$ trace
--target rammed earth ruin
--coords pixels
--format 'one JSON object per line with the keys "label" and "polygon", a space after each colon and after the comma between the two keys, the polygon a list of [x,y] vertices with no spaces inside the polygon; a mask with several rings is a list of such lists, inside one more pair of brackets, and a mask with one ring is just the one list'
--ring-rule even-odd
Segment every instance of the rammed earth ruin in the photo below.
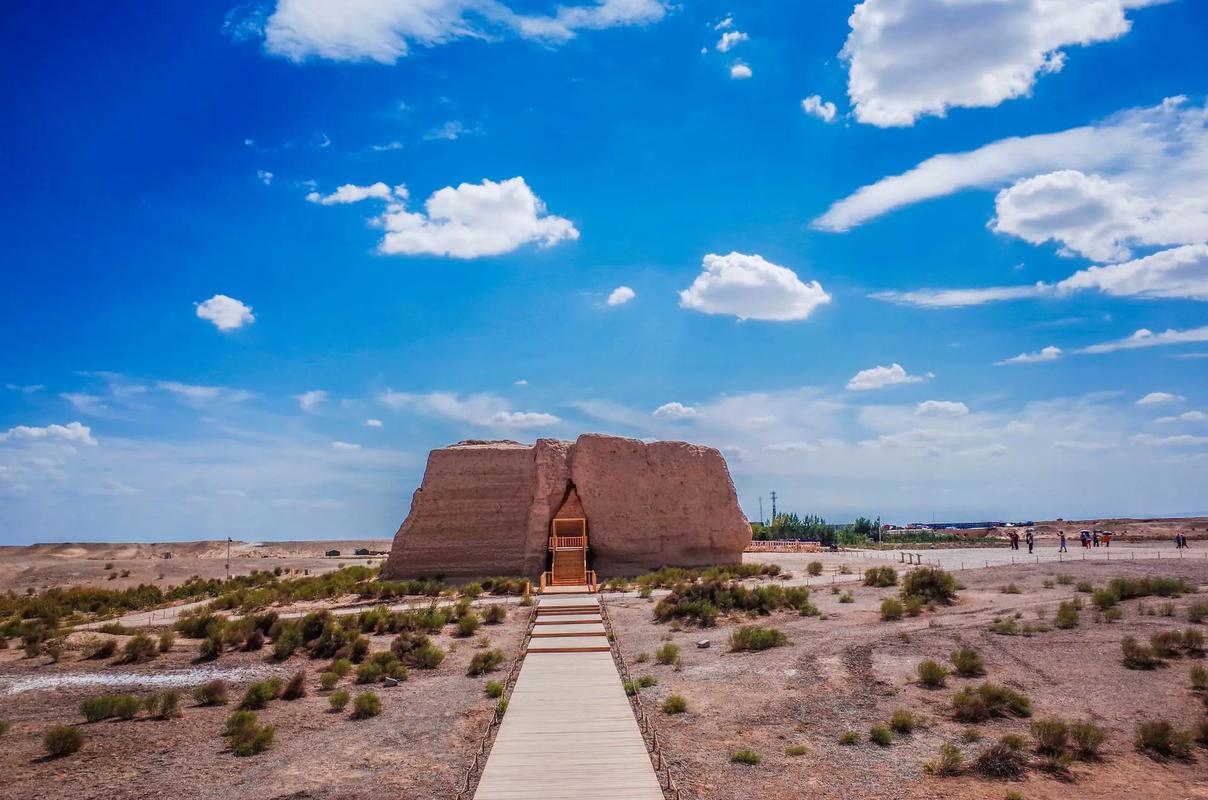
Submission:
{"label": "rammed earth ruin", "polygon": [[540,438],[533,446],[511,441],[465,441],[430,452],[421,487],[414,493],[411,510],[397,533],[382,577],[389,579],[420,578],[466,579],[496,575],[539,578],[544,574],[550,582],[567,583],[581,579],[582,569],[595,571],[600,578],[641,573],[664,566],[705,566],[738,562],[751,537],[751,528],[740,508],[726,462],[717,449],[676,441],[645,442],[619,437],[585,433],[574,442]]}

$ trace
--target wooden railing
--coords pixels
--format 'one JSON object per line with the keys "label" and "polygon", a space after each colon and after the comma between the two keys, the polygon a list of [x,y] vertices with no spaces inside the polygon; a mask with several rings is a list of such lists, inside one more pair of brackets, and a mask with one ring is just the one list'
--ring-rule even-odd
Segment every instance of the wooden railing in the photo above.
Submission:
{"label": "wooden railing", "polygon": [[585,549],[587,546],[587,536],[565,537],[551,536],[549,547],[551,550],[558,549]]}

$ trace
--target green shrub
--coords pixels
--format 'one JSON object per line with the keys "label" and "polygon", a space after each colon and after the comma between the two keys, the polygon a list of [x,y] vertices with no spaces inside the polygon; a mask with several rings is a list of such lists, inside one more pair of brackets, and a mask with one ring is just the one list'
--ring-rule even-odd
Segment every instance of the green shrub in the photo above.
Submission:
{"label": "green shrub", "polygon": [[988,683],[984,683],[975,689],[971,687],[964,687],[955,694],[952,701],[954,719],[964,722],[979,722],[995,717],[1015,716],[1020,717],[1030,717],[1030,703],[1026,697],[1008,688]]}
{"label": "green shrub", "polygon": [[843,591],[838,598],[838,602],[846,604],[850,603],[854,603],[855,599],[850,591]]}
{"label": "green shrub", "polygon": [[807,571],[810,576],[820,576],[823,571],[823,563],[815,560],[808,563],[807,566]]}
{"label": "green shrub", "polygon": [[920,722],[913,713],[907,710],[900,709],[894,711],[891,717],[890,724],[890,728],[893,732],[903,734],[910,734],[917,726]]}
{"label": "green shrub", "polygon": [[282,621],[274,636],[272,655],[275,660],[282,661],[289,658],[303,642],[302,635],[296,624],[286,624]]}
{"label": "green shrub", "polygon": [[1107,609],[1102,612],[1102,618],[1106,623],[1110,623],[1118,621],[1123,618],[1123,610],[1119,607],[1113,607]]}
{"label": "green shrub", "polygon": [[911,617],[916,617],[920,615],[925,608],[926,602],[922,597],[912,595],[904,598],[903,603],[906,614]]}
{"label": "green shrub", "polygon": [[1045,755],[1056,756],[1064,752],[1069,733],[1069,729],[1065,722],[1054,718],[1033,721],[1030,726],[1030,732],[1036,744],[1036,751]]}
{"label": "green shrub", "polygon": [[1088,720],[1071,723],[1069,727],[1069,733],[1078,757],[1084,760],[1093,760],[1097,758],[1101,747],[1106,740],[1107,732]]}
{"label": "green shrub", "polygon": [[280,692],[280,682],[276,679],[254,682],[247,687],[244,697],[240,705],[240,709],[247,710],[259,710],[265,708],[270,701],[277,698]]}
{"label": "green shrub", "polygon": [[1177,731],[1167,720],[1151,720],[1143,723],[1137,729],[1136,746],[1141,752],[1156,758],[1165,758],[1188,759],[1191,754],[1192,733]]}
{"label": "green shrub", "polygon": [[903,604],[899,600],[892,598],[887,598],[882,601],[880,608],[881,619],[884,621],[894,621],[898,620],[902,617],[904,610]]}
{"label": "green shrub", "polygon": [[493,604],[486,607],[483,612],[483,621],[488,624],[500,624],[507,618],[507,609],[504,605],[498,604]]}
{"label": "green shrub", "polygon": [[469,676],[477,676],[496,670],[502,663],[504,659],[503,651],[495,649],[478,652],[472,657],[468,672]]}
{"label": "green shrub", "polygon": [[44,736],[44,747],[50,757],[61,757],[78,752],[83,743],[83,736],[77,727],[63,725],[51,728]]}
{"label": "green shrub", "polygon": [[85,699],[80,706],[80,710],[86,721],[92,723],[113,717],[114,696],[104,695]]}
{"label": "green shrub", "polygon": [[1056,583],[1063,585],[1069,585],[1073,584],[1075,580],[1073,576],[1065,574],[1061,574],[1056,577]]}
{"label": "green shrub", "polygon": [[1101,611],[1105,611],[1111,608],[1117,604],[1118,600],[1117,596],[1107,589],[1096,589],[1092,595],[1092,601],[1097,608]]}
{"label": "green shrub", "polygon": [[687,704],[686,700],[683,696],[676,694],[671,694],[666,697],[662,705],[663,712],[669,714],[679,714],[687,711]]}
{"label": "green shrub", "polygon": [[1190,671],[1190,678],[1192,689],[1196,691],[1208,691],[1208,669],[1200,665],[1193,665]]}
{"label": "green shrub", "polygon": [[963,646],[949,654],[956,674],[961,677],[979,677],[985,675],[985,669],[983,660],[979,653],[973,648],[968,646]]}
{"label": "green shrub", "polygon": [[635,682],[639,688],[648,688],[657,685],[658,681],[656,677],[651,675],[641,675]]}
{"label": "green shrub", "polygon": [[898,577],[895,569],[890,566],[878,566],[867,569],[864,574],[864,585],[881,588],[893,586],[897,584]]}
{"label": "green shrub", "polygon": [[352,718],[358,720],[367,719],[378,715],[381,711],[381,702],[379,698],[374,692],[359,692],[354,701],[354,709],[352,714]]}
{"label": "green shrub", "polygon": [[345,677],[353,670],[353,665],[351,661],[346,658],[338,658],[329,665],[329,671],[333,672],[341,678]]}
{"label": "green shrub", "polygon": [[495,708],[495,720],[500,722],[506,713],[509,704],[507,699],[501,699],[497,701]]}
{"label": "green shrub", "polygon": [[1071,601],[1063,601],[1059,605],[1054,621],[1055,627],[1062,629],[1071,629],[1075,627],[1079,624],[1079,612],[1077,604]]}
{"label": "green shrub", "polygon": [[1200,601],[1194,601],[1188,606],[1187,613],[1187,617],[1189,622],[1197,624],[1203,623],[1208,617],[1208,602]]}
{"label": "green shrub", "polygon": [[903,579],[901,592],[903,597],[916,596],[921,598],[926,602],[941,604],[949,604],[957,598],[957,582],[953,575],[937,567],[920,567],[906,573]]}
{"label": "green shrub", "polygon": [[668,642],[658,648],[655,653],[657,663],[665,665],[674,665],[680,663],[680,650],[678,646],[673,643]]}
{"label": "green shrub", "polygon": [[962,741],[969,743],[974,743],[980,741],[983,737],[982,733],[977,728],[971,727],[966,729],[962,733]]}
{"label": "green shrub", "polygon": [[1199,657],[1204,655],[1204,635],[1200,630],[1190,629],[1183,632],[1182,639],[1182,647],[1192,656]]}
{"label": "green shrub", "polygon": [[158,649],[160,653],[169,653],[175,643],[176,635],[172,630],[168,629],[161,632],[158,641]]}
{"label": "green shrub", "polygon": [[157,644],[149,637],[141,632],[127,640],[123,650],[124,655],[123,660],[127,663],[142,663],[154,659],[158,653]]}
{"label": "green shrub", "polygon": [[1022,590],[1014,583],[1010,583],[1001,587],[1000,588],[1000,592],[1004,594],[1022,594]]}
{"label": "green shrub", "polygon": [[112,716],[125,720],[130,720],[135,718],[140,710],[144,707],[144,701],[135,695],[113,695]]}
{"label": "green shrub", "polygon": [[270,725],[260,725],[256,714],[247,710],[235,711],[228,719],[224,734],[227,738],[233,754],[240,757],[246,757],[262,753],[270,747],[275,737],[275,727]]}
{"label": "green shrub", "polygon": [[484,683],[484,692],[488,698],[498,698],[502,696],[505,688],[503,684],[497,681],[491,680]]}
{"label": "green shrub", "polygon": [[193,696],[198,705],[204,706],[225,705],[228,701],[228,686],[225,680],[215,679],[194,688]]}
{"label": "green shrub", "polygon": [[880,746],[889,746],[892,742],[892,734],[890,730],[883,726],[877,725],[870,728],[869,735],[869,740]]}
{"label": "green shrub", "polygon": [[469,612],[458,618],[458,636],[463,637],[467,637],[471,636],[477,631],[480,626],[480,620],[473,612]]}
{"label": "green shrub", "polygon": [[86,651],[86,658],[101,660],[110,658],[115,655],[118,644],[115,639],[104,639],[95,641],[89,645]]}
{"label": "green shrub", "polygon": [[988,746],[979,753],[973,762],[973,770],[986,777],[998,779],[1015,779],[1020,777],[1024,774],[1026,767],[1026,759],[1021,752],[1000,741]]}
{"label": "green shrub", "polygon": [[748,651],[759,651],[785,645],[788,641],[787,636],[780,630],[773,628],[763,628],[759,626],[742,626],[731,634],[730,641],[730,647],[733,652]]}
{"label": "green shrub", "polygon": [[1123,600],[1149,596],[1170,597],[1177,597],[1187,593],[1193,593],[1196,589],[1181,579],[1156,577],[1130,578],[1118,577],[1109,582],[1108,588],[1118,599]]}
{"label": "green shrub", "polygon": [[336,672],[326,671],[320,674],[320,688],[325,691],[333,689],[338,684],[340,677]]}
{"label": "green shrub", "polygon": [[203,661],[210,661],[218,659],[223,651],[223,646],[220,638],[207,637],[200,643],[198,660]]}
{"label": "green shrub", "polygon": [[1096,589],[1091,582],[1084,580],[1077,583],[1075,590],[1080,593],[1092,594]]}
{"label": "green shrub", "polygon": [[858,744],[860,740],[860,736],[858,732],[849,730],[840,734],[838,738],[838,742],[840,745],[849,746]]}
{"label": "green shrub", "polygon": [[926,659],[918,664],[917,671],[919,678],[920,684],[926,688],[935,689],[945,686],[946,680],[948,673],[947,669],[937,662],[930,659]]}
{"label": "green shrub", "polygon": [[744,749],[733,752],[730,756],[731,763],[743,764],[752,766],[757,765],[761,762],[761,757],[755,752],[749,749]]}
{"label": "green shrub", "polygon": [[1139,644],[1134,637],[1126,636],[1121,643],[1123,656],[1122,663],[1126,668],[1136,670],[1151,670],[1162,664],[1161,659],[1156,656],[1151,648]]}
{"label": "green shrub", "polygon": [[350,693],[346,690],[339,690],[332,693],[329,697],[329,704],[332,710],[336,712],[342,711],[347,705],[350,699]]}
{"label": "green shrub", "polygon": [[785,748],[785,754],[789,756],[795,757],[804,755],[809,752],[807,745],[793,745]]}
{"label": "green shrub", "polygon": [[373,662],[365,662],[357,668],[355,683],[362,684],[376,683],[381,679],[383,672],[382,667]]}
{"label": "green shrub", "polygon": [[1021,752],[1024,750],[1026,743],[1022,735],[1010,733],[1012,734],[1005,734],[999,738],[999,742],[1012,749]]}
{"label": "green shrub", "polygon": [[282,699],[289,701],[302,698],[306,696],[306,691],[305,682],[307,674],[305,670],[300,670],[294,674],[286,684],[281,694]]}
{"label": "green shrub", "polygon": [[1160,658],[1178,657],[1183,639],[1181,632],[1177,631],[1163,631],[1152,634],[1150,640],[1150,645],[1154,655]]}
{"label": "green shrub", "polygon": [[941,744],[938,759],[924,763],[924,771],[932,775],[943,777],[959,775],[963,771],[964,761],[963,756],[959,748],[951,743]]}

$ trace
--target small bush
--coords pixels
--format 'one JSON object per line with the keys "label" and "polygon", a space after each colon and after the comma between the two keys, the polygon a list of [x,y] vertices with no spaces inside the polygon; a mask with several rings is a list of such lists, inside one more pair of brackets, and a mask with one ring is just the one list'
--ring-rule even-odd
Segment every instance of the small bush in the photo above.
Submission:
{"label": "small bush", "polygon": [[773,628],[764,628],[757,626],[742,626],[731,634],[730,641],[730,647],[733,652],[750,651],[759,651],[785,645],[788,640],[786,635],[780,630]]}
{"label": "small bush", "polygon": [[329,671],[333,672],[342,678],[346,676],[352,671],[353,667],[351,661],[345,658],[338,658],[332,662],[329,667]]}
{"label": "small bush", "polygon": [[1168,758],[1185,759],[1190,757],[1191,751],[1192,733],[1177,731],[1167,720],[1151,720],[1141,724],[1138,729],[1136,743],[1137,749],[1153,758]]}
{"label": "small bush", "polygon": [[1189,622],[1197,624],[1203,623],[1208,617],[1208,602],[1200,601],[1194,601],[1188,606],[1187,613],[1187,617]]}
{"label": "small bush", "polygon": [[1183,640],[1181,632],[1177,631],[1163,631],[1152,634],[1150,640],[1150,645],[1154,655],[1160,658],[1178,657]]}
{"label": "small bush", "polygon": [[1000,592],[1004,594],[1022,594],[1022,590],[1014,583],[1010,583],[1001,587],[1000,588]]}
{"label": "small bush", "polygon": [[1190,680],[1193,691],[1208,691],[1208,670],[1204,666],[1196,665],[1191,667],[1190,674]]}
{"label": "small bush", "polygon": [[665,665],[673,665],[680,663],[680,651],[678,646],[672,643],[668,642],[658,648],[655,653],[657,663]]}
{"label": "small bush", "polygon": [[339,690],[329,695],[329,704],[331,709],[336,712],[342,711],[347,705],[351,696],[347,690]]}
{"label": "small bush", "polygon": [[487,624],[500,624],[507,618],[507,609],[504,605],[498,604],[493,604],[486,607],[483,612],[483,621]]}
{"label": "small bush", "polygon": [[648,688],[657,685],[658,681],[656,677],[651,675],[642,675],[634,683],[641,689]]}
{"label": "small bush", "polygon": [[181,716],[180,705],[180,693],[176,691],[168,691],[152,696],[148,701],[147,708],[158,720],[167,720],[176,718]]}
{"label": "small bush", "polygon": [[842,732],[838,738],[838,742],[840,745],[849,746],[858,744],[860,740],[860,736],[858,732],[849,730],[849,731]]}
{"label": "small bush", "polygon": [[932,775],[943,777],[959,775],[963,771],[964,761],[962,753],[957,746],[951,743],[943,743],[940,748],[939,755],[936,760],[924,763],[924,771]]}
{"label": "small bush", "polygon": [[93,643],[86,652],[86,658],[101,660],[113,657],[116,653],[118,644],[116,640],[107,638]]}
{"label": "small bush", "polygon": [[890,566],[879,566],[867,569],[864,574],[864,585],[881,588],[893,586],[897,584],[898,577],[895,569]]}
{"label": "small bush", "polygon": [[358,684],[368,684],[380,681],[383,673],[382,667],[377,663],[370,661],[362,664],[357,668],[355,682]]}
{"label": "small bush", "polygon": [[1104,621],[1109,624],[1120,620],[1123,618],[1123,610],[1119,607],[1114,607],[1106,609],[1102,613],[1103,622]]}
{"label": "small bush", "polygon": [[278,680],[267,680],[252,683],[247,688],[243,699],[240,705],[240,709],[247,710],[260,710],[266,707],[270,701],[277,698],[280,692],[280,685]]}
{"label": "small bush", "polygon": [[988,683],[984,683],[976,689],[969,687],[962,688],[952,699],[953,716],[959,721],[968,722],[979,722],[995,717],[1015,716],[1020,717],[1030,717],[1030,703],[1026,697],[1008,688]]}
{"label": "small bush", "polygon": [[486,682],[484,685],[484,692],[488,698],[498,698],[502,696],[505,688],[503,684],[497,681],[492,680]]}
{"label": "small bush", "polygon": [[926,606],[926,601],[921,597],[912,595],[904,598],[903,603],[906,614],[911,617],[916,617],[920,615]]}
{"label": "small bush", "polygon": [[0,718],[0,735],[4,735],[10,730],[11,726],[8,720]]}
{"label": "small bush", "polygon": [[340,676],[334,672],[328,671],[324,671],[319,675],[320,689],[326,691],[333,689],[338,683],[340,679]]}
{"label": "small bush", "polygon": [[927,659],[919,663],[917,668],[920,684],[926,688],[935,689],[945,686],[948,673],[947,669],[937,662],[931,659]]}
{"label": "small bush", "polygon": [[883,726],[877,725],[870,728],[869,735],[869,740],[880,746],[889,746],[892,742],[892,734],[890,730]]}
{"label": "small bush", "polygon": [[1075,588],[1076,592],[1090,594],[1094,592],[1095,588],[1092,583],[1093,582],[1083,580],[1077,583]]}
{"label": "small bush", "polygon": [[744,749],[733,752],[730,757],[731,763],[743,764],[752,766],[757,765],[761,762],[761,757],[755,752],[749,749]]}
{"label": "small bush", "polygon": [[916,596],[921,598],[926,602],[941,604],[949,604],[957,598],[957,582],[953,575],[937,567],[920,567],[907,573],[903,579],[901,592],[903,597]]}
{"label": "small bush", "polygon": [[495,720],[500,722],[506,713],[509,704],[507,699],[501,699],[497,701],[495,708]]}
{"label": "small bush", "polygon": [[282,699],[289,701],[302,698],[306,696],[306,689],[305,682],[307,674],[305,670],[300,670],[294,674],[286,684],[281,694]]}
{"label": "small bush", "polygon": [[1151,670],[1162,664],[1161,659],[1156,656],[1151,648],[1139,644],[1134,637],[1126,636],[1121,643],[1123,657],[1122,662],[1126,668],[1136,670]]}
{"label": "small bush", "polygon": [[169,653],[175,642],[176,637],[175,632],[169,629],[162,631],[158,639],[158,648],[160,653]]}
{"label": "small bush", "polygon": [[1062,629],[1070,629],[1078,626],[1079,620],[1079,612],[1077,604],[1071,601],[1063,601],[1059,605],[1054,621],[1055,627]]}
{"label": "small bush", "polygon": [[1084,760],[1093,760],[1098,758],[1099,751],[1107,737],[1106,731],[1089,721],[1081,721],[1070,724],[1069,733],[1078,757]]}
{"label": "small bush", "polygon": [[1062,585],[1069,585],[1073,584],[1075,580],[1073,576],[1065,574],[1061,574],[1056,577],[1056,583]]}
{"label": "small bush", "polygon": [[497,649],[493,649],[476,653],[471,660],[468,672],[469,676],[477,676],[496,670],[502,664],[504,657],[503,651]]}
{"label": "small bush", "polygon": [[83,701],[80,706],[80,710],[86,721],[90,723],[98,722],[113,716],[113,696],[106,695],[89,698]]}
{"label": "small bush", "polygon": [[471,636],[477,631],[480,626],[480,620],[473,612],[469,612],[458,618],[458,631],[457,635],[461,637],[467,637]]}
{"label": "small bush", "polygon": [[206,637],[202,641],[199,647],[198,661],[211,661],[219,658],[223,650],[221,639],[213,637]]}
{"label": "small bush", "polygon": [[988,746],[980,752],[974,760],[973,765],[974,771],[986,777],[998,779],[1013,779],[1021,777],[1024,773],[1026,768],[1026,760],[1023,754],[1017,750],[1002,742],[998,742]]}
{"label": "small bush", "polygon": [[262,753],[270,747],[275,737],[275,727],[270,725],[260,725],[256,714],[245,709],[233,713],[228,719],[225,732],[233,754],[240,757],[246,757]]}
{"label": "small bush", "polygon": [[1204,655],[1204,635],[1200,630],[1190,629],[1183,632],[1182,639],[1182,645],[1189,655],[1199,657]]}
{"label": "small bush", "polygon": [[846,604],[850,603],[854,603],[855,599],[850,591],[843,591],[838,598],[838,602]]}
{"label": "small bush", "polygon": [[804,755],[809,752],[808,747],[804,745],[795,745],[785,748],[785,754],[789,756],[795,757]]}
{"label": "small bush", "polygon": [[255,629],[248,634],[243,644],[243,649],[248,652],[256,652],[262,650],[266,640],[265,635],[259,629]]}
{"label": "small bush", "polygon": [[1049,718],[1033,721],[1030,727],[1031,734],[1036,744],[1036,751],[1045,755],[1057,756],[1064,752],[1069,732],[1068,726],[1062,720]]}
{"label": "small bush", "polygon": [[980,741],[983,737],[982,733],[976,728],[971,727],[966,729],[962,733],[962,741],[969,743],[974,743]]}
{"label": "small bush", "polygon": [[83,736],[77,727],[61,725],[48,730],[44,737],[44,746],[49,756],[54,757],[61,757],[78,752],[83,743]]}
{"label": "small bush", "polygon": [[983,660],[979,653],[971,647],[963,646],[949,655],[956,674],[961,677],[979,677],[985,675],[985,669]]}
{"label": "small bush", "polygon": [[228,686],[225,680],[215,679],[199,686],[194,689],[193,696],[198,705],[205,706],[225,705],[228,701]]}
{"label": "small bush", "polygon": [[443,660],[446,654],[440,648],[429,643],[413,650],[402,660],[409,666],[421,669],[435,669]]}
{"label": "small bush", "polygon": [[372,692],[361,692],[355,697],[352,718],[358,720],[368,719],[377,715],[381,712],[381,702],[378,696]]}
{"label": "small bush", "polygon": [[898,620],[902,617],[904,610],[903,604],[898,600],[894,598],[887,598],[882,601],[880,608],[881,619],[884,621],[894,621]]}
{"label": "small bush", "polygon": [[679,714],[687,711],[687,704],[686,700],[683,696],[676,694],[671,694],[665,699],[662,705],[663,712],[669,714]]}
{"label": "small bush", "polygon": [[823,563],[815,560],[808,563],[807,566],[807,571],[810,576],[820,576],[823,571]]}
{"label": "small bush", "polygon": [[899,709],[893,712],[890,722],[890,728],[893,732],[903,734],[909,734],[916,728],[919,722],[915,715],[911,711]]}

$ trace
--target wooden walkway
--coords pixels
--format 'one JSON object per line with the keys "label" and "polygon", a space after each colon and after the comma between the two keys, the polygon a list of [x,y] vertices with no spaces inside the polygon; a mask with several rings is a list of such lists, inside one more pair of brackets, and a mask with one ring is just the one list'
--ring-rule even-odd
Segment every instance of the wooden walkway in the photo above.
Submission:
{"label": "wooden walkway", "polygon": [[[474,798],[480,800],[661,800],[664,796],[610,652],[600,618],[598,595],[558,595],[538,598],[538,622]],[[591,648],[582,652],[563,652],[567,649]],[[557,636],[536,636],[543,631]]]}

